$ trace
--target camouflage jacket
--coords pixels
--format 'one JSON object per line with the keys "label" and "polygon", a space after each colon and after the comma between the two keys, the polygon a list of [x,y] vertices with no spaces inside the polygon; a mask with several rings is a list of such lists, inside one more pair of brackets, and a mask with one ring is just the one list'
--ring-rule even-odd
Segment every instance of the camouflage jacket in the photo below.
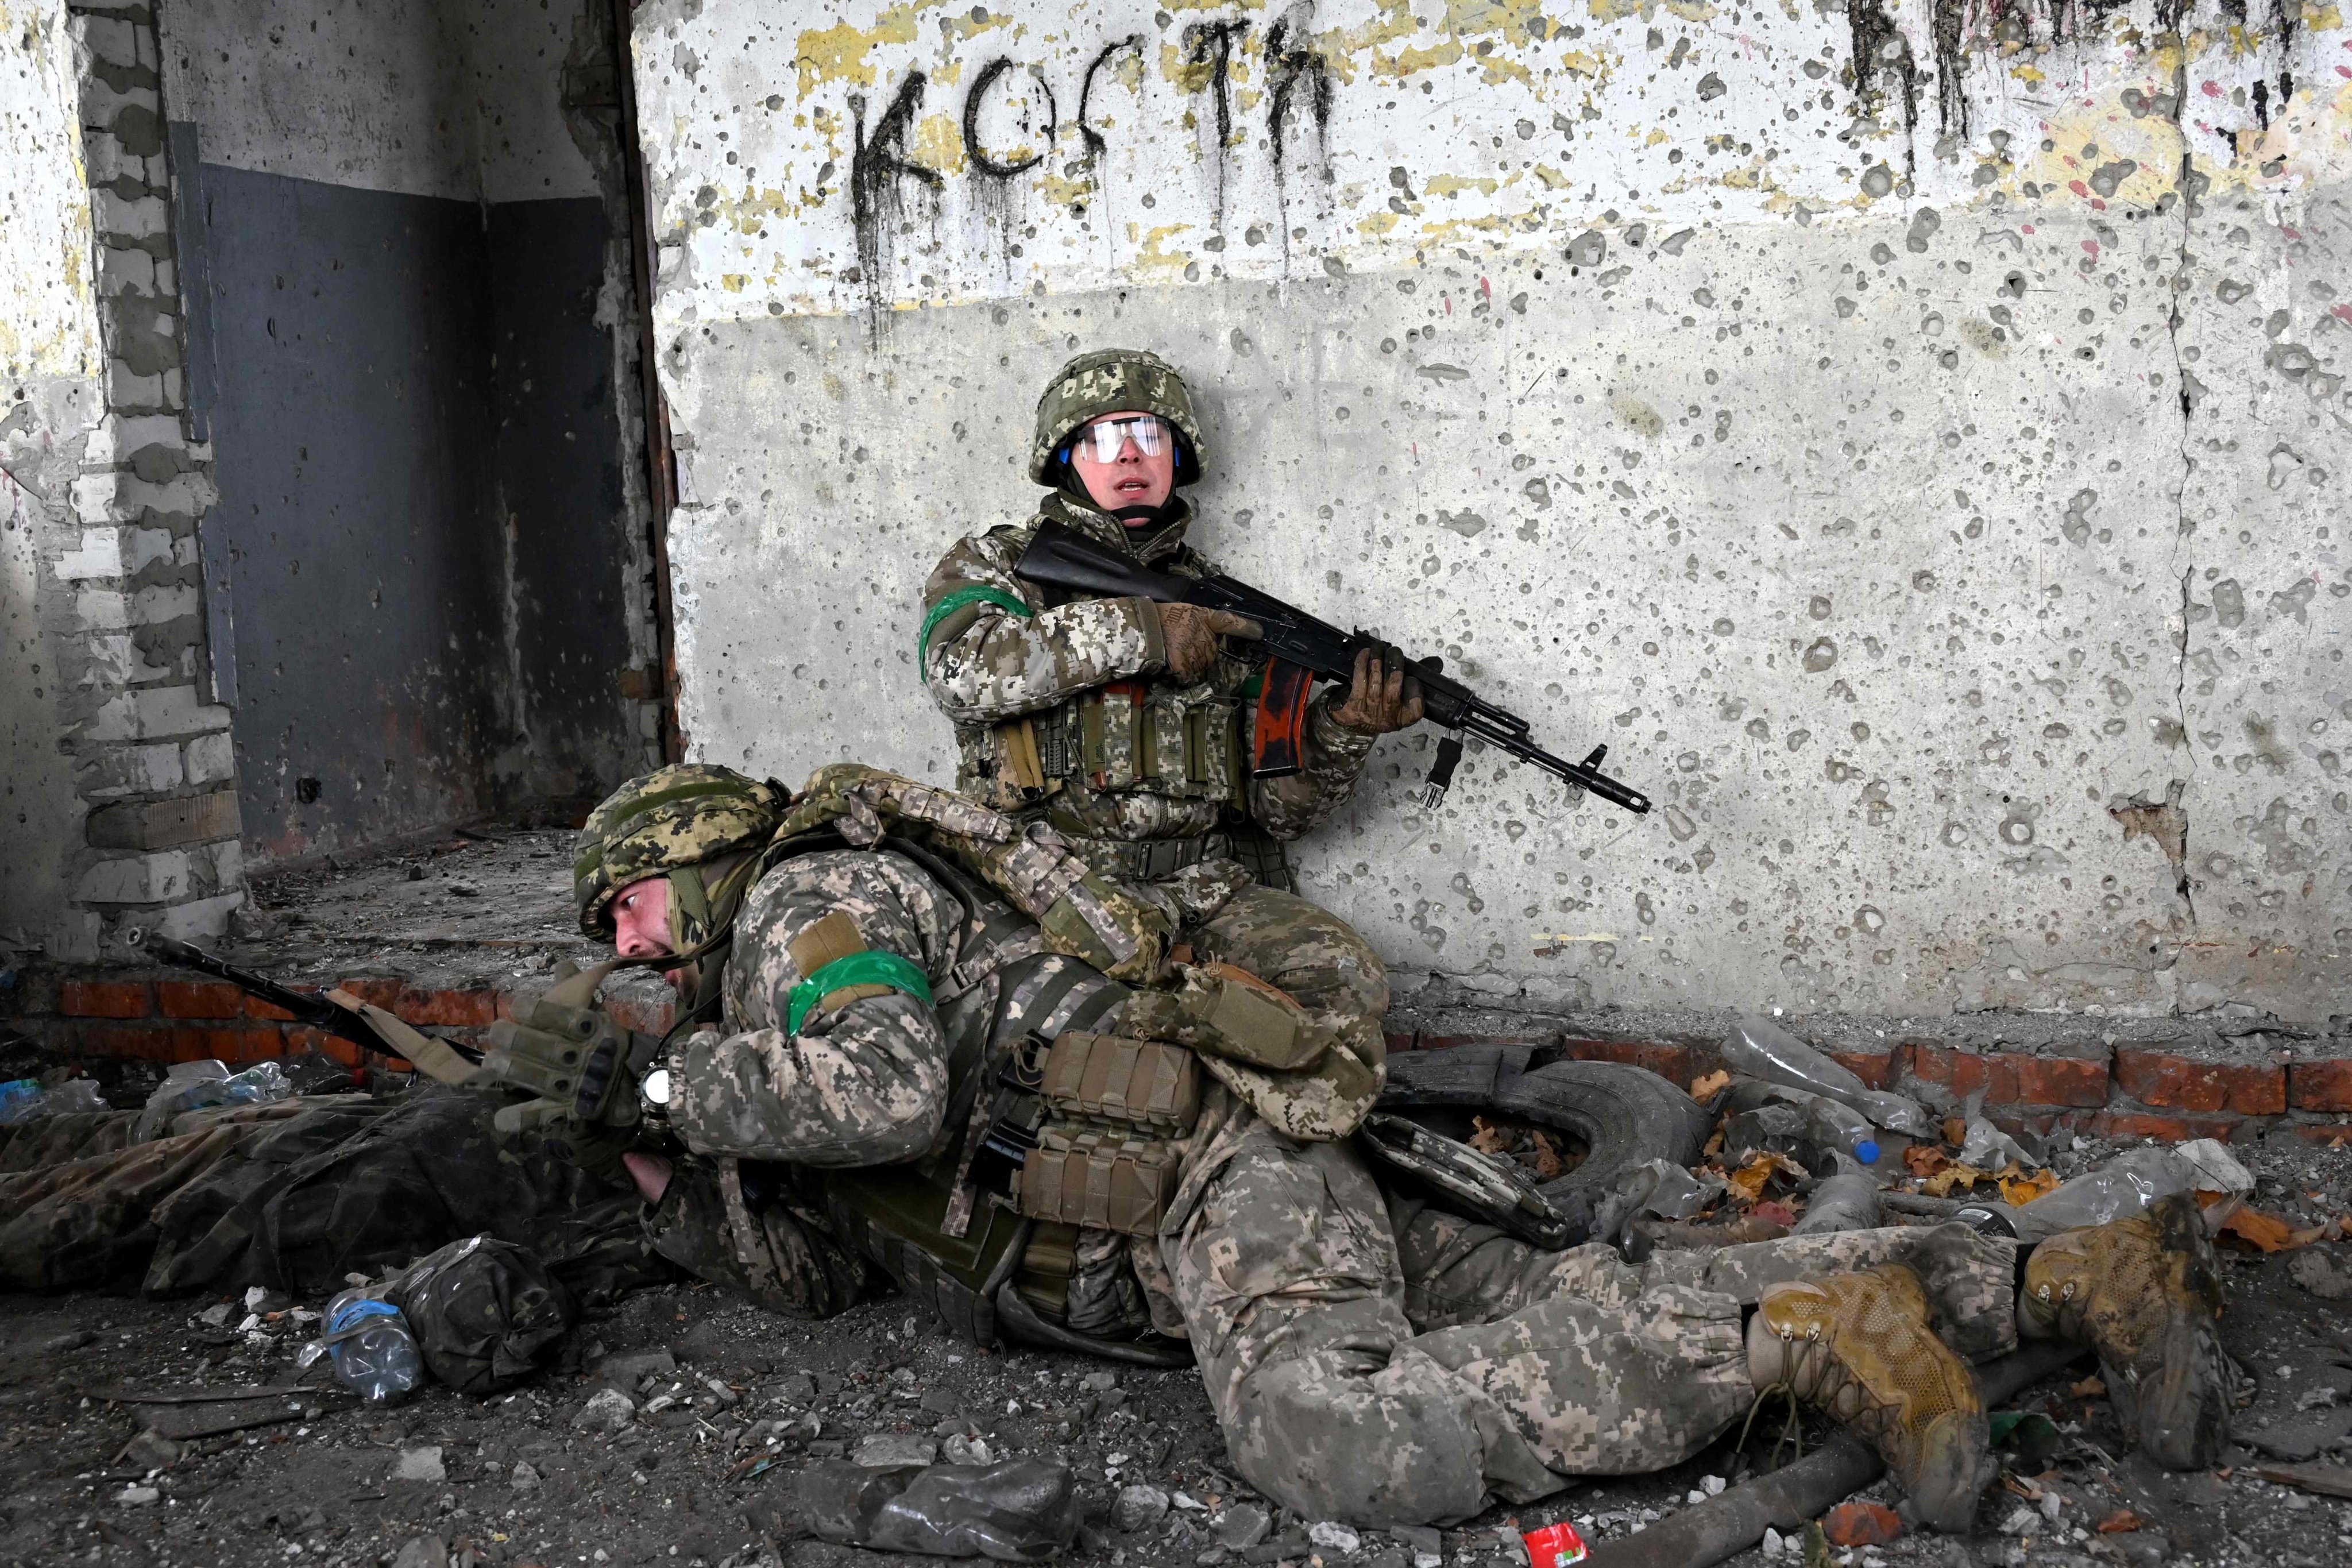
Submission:
{"label": "camouflage jacket", "polygon": [[[1129,680],[1210,707],[1231,706],[1238,724],[1230,732],[1247,737],[1259,664],[1229,655],[1201,683],[1182,688],[1167,672],[1156,606],[1139,599],[1056,596],[1016,576],[1012,568],[1044,521],[1054,520],[1129,553],[1157,570],[1198,576],[1213,568],[1183,542],[1191,514],[1181,505],[1174,521],[1139,545],[1118,521],[1055,491],[1028,523],[963,538],[944,556],[925,584],[925,617],[950,596],[978,586],[1024,605],[1026,615],[992,597],[966,601],[937,620],[921,651],[928,689],[956,727],[960,752],[959,789],[1007,810],[1019,806],[1000,784],[1002,731],[1006,723],[1055,709],[1111,682]],[[1277,839],[1296,838],[1326,819],[1348,799],[1375,739],[1338,722],[1333,712],[1343,695],[1328,686],[1313,701],[1307,728],[1306,766],[1297,774],[1272,780],[1248,779],[1227,802],[1150,786],[1097,790],[1082,773],[1062,778],[1044,808],[1047,821],[1075,836],[1133,841],[1203,835],[1245,813]],[[1236,778],[1245,772],[1245,758],[1232,758]]]}
{"label": "camouflage jacket", "polygon": [[961,903],[921,868],[886,851],[839,849],[793,858],[771,869],[745,894],[725,973],[722,1030],[698,1032],[679,1051],[672,1126],[694,1152],[831,1167],[874,1165],[913,1159],[926,1153],[941,1133],[949,1087],[950,1040],[933,1005],[900,991],[867,985],[840,1005],[810,1013],[797,1032],[787,1027],[792,990],[803,979],[792,947],[835,913],[845,915],[867,947],[903,957],[938,982],[958,963],[965,917]]}

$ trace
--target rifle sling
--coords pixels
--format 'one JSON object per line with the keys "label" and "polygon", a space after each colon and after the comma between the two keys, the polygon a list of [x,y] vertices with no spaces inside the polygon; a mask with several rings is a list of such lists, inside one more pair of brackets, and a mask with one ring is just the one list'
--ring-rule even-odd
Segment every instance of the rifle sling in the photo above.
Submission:
{"label": "rifle sling", "polygon": [[339,989],[326,993],[331,1001],[361,1017],[387,1046],[435,1081],[463,1088],[474,1082],[477,1067],[444,1042],[425,1035],[386,1010],[366,1003],[344,990]]}

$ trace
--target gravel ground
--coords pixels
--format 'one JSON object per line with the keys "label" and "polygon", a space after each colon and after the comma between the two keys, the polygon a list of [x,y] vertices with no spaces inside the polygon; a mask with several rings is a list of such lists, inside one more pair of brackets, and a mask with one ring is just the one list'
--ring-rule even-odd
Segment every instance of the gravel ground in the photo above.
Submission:
{"label": "gravel ground", "polygon": [[[1517,1532],[1566,1518],[1597,1539],[1624,1534],[1771,1461],[1767,1418],[1742,1454],[1729,1439],[1661,1476],[1577,1485],[1539,1505],[1498,1510],[1441,1534],[1320,1531],[1257,1498],[1231,1474],[1198,1379],[1045,1354],[974,1352],[889,1299],[817,1325],[780,1319],[705,1287],[646,1290],[572,1334],[557,1363],[512,1392],[477,1401],[436,1387],[389,1412],[360,1408],[312,1370],[306,1391],[247,1405],[275,1421],[168,1447],[137,1435],[160,1406],[110,1400],[110,1394],[296,1384],[306,1301],[273,1319],[240,1301],[0,1297],[0,1563],[426,1564],[678,1563],[679,1568],[919,1562],[797,1538],[782,1481],[812,1458],[855,1456],[870,1438],[940,1445],[950,1456],[1055,1458],[1078,1472],[1090,1519],[1069,1561],[1089,1564],[1340,1563],[1404,1568],[1434,1549],[1447,1564],[1525,1563]],[[2054,1451],[2013,1451],[1969,1538],[1905,1536],[1878,1548],[1828,1551],[1831,1563],[2352,1563],[2352,1504],[2266,1483],[2256,1469],[2286,1458],[2341,1463],[2352,1431],[2352,1300],[2324,1299],[2310,1287],[2352,1294],[2352,1243],[2267,1256],[2231,1252],[2227,1341],[2255,1378],[2224,1468],[2180,1477],[2153,1468],[2122,1441],[2084,1365],[2020,1400],[2055,1423]],[[2302,1224],[2344,1214],[2352,1191],[2352,1154],[2279,1142],[2240,1151],[2262,1181],[2257,1202]],[[588,1426],[590,1399],[614,1387],[635,1407],[613,1428]],[[2136,1531],[2097,1531],[2122,1510],[2142,1521]],[[2088,1146],[2061,1158],[2085,1164],[2108,1151]]]}

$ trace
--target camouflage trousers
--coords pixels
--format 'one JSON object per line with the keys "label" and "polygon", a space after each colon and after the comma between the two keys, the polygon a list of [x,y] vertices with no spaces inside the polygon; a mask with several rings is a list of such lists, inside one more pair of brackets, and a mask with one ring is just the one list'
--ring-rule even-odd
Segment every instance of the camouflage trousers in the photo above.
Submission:
{"label": "camouflage trousers", "polygon": [[1410,1200],[1386,1197],[1349,1143],[1301,1143],[1254,1121],[1225,1145],[1230,1152],[1177,1230],[1162,1235],[1162,1254],[1235,1466],[1260,1490],[1305,1515],[1370,1525],[1454,1521],[1493,1500],[1532,1501],[1580,1475],[1643,1473],[1688,1458],[1748,1411],[1754,1396],[1744,1350],[1743,1315],[1768,1286],[1899,1261],[1920,1273],[1939,1333],[1963,1356],[1976,1360],[2014,1348],[2014,1247],[1957,1225],[1853,1232],[1656,1256],[1635,1267],[1603,1244],[1549,1252]]}
{"label": "camouflage trousers", "polygon": [[[725,1167],[718,1160],[691,1156],[677,1160],[661,1202],[644,1215],[645,1232],[653,1251],[698,1278],[738,1290],[760,1305],[795,1317],[818,1320],[842,1311],[883,1285],[880,1274],[835,1236],[810,1193],[737,1189],[740,1205],[730,1202]],[[791,1167],[766,1165],[758,1169],[767,1180],[791,1179]]]}

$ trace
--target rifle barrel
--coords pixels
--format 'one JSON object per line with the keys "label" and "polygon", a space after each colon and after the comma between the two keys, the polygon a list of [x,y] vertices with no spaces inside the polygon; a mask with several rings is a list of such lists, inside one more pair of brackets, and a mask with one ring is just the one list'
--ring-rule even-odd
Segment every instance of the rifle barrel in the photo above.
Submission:
{"label": "rifle barrel", "polygon": [[402,1054],[378,1037],[365,1020],[317,994],[296,991],[258,973],[237,967],[197,947],[157,932],[134,930],[125,933],[128,945],[173,964],[199,972],[227,983],[293,1016],[297,1021],[327,1030],[367,1050],[393,1058]]}

